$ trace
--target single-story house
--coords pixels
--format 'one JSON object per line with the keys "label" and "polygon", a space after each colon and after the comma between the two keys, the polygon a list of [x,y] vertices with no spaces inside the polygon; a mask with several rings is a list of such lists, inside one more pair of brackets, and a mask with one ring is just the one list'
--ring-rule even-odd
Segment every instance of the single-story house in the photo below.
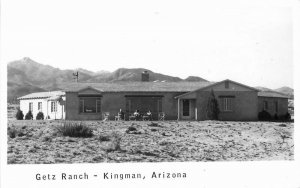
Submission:
{"label": "single-story house", "polygon": [[42,92],[34,93],[18,98],[20,101],[20,109],[26,114],[30,109],[33,113],[34,119],[39,111],[43,112],[45,116],[49,119],[86,120],[99,120],[103,119],[103,113],[108,112],[110,120],[114,118],[121,108],[125,113],[125,120],[136,110],[144,113],[150,110],[153,115],[153,120],[158,119],[158,115],[163,112],[166,120],[207,120],[206,111],[209,97],[213,91],[220,110],[219,120],[248,121],[254,121],[258,119],[258,113],[263,110],[267,111],[272,115],[285,115],[288,111],[288,98],[279,93],[261,91],[257,89],[234,81],[228,80],[213,83],[211,82],[151,82],[143,80],[140,82],[131,82],[97,83],[76,83],[68,84],[63,91]]}
{"label": "single-story house", "polygon": [[45,119],[65,119],[65,103],[66,99],[65,96],[65,92],[61,91],[50,91],[48,92],[41,92],[33,93],[17,98],[20,102],[20,110],[22,110],[24,114],[24,115],[29,111],[31,111],[33,115],[34,120],[35,119],[38,112],[43,112]]}

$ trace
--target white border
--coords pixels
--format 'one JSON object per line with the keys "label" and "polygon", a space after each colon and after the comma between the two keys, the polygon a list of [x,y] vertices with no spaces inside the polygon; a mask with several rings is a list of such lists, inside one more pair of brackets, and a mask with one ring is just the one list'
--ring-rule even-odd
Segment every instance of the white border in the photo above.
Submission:
{"label": "white border", "polygon": [[[299,126],[297,126],[299,115],[297,110],[300,105],[298,100],[299,96],[299,67],[300,57],[299,53],[300,41],[299,35],[300,31],[299,27],[300,23],[300,0],[292,1],[294,20],[294,33],[293,37],[294,45],[294,81],[296,114],[295,115],[295,161],[257,162],[221,162],[205,163],[201,162],[167,163],[125,163],[119,164],[115,163],[111,164],[82,164],[60,165],[7,165],[7,144],[6,133],[7,117],[6,113],[7,81],[6,62],[1,61],[0,68],[0,92],[1,105],[0,114],[1,120],[0,125],[1,143],[0,148],[1,157],[0,170],[1,176],[0,187],[9,188],[24,186],[33,188],[38,187],[83,187],[148,187],[225,187],[238,188],[242,187],[285,188],[296,188],[300,187],[300,179],[296,172],[300,172],[299,153]],[[35,177],[36,172],[45,174],[50,173],[58,174],[63,172],[76,173],[83,173],[83,172],[100,174],[107,171],[112,172],[142,172],[149,175],[153,171],[170,172],[187,172],[188,178],[184,180],[168,180],[164,179],[158,180],[148,179],[144,181],[106,181],[98,180],[65,182],[57,181],[36,182]],[[270,1],[264,1],[266,7]]]}

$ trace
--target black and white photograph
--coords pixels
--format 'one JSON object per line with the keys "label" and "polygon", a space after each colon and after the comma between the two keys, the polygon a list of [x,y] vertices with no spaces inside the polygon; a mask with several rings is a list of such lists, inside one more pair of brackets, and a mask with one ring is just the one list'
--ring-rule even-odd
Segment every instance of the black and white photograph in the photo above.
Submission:
{"label": "black and white photograph", "polygon": [[52,0],[2,0],[1,6],[1,188],[26,186],[33,187],[138,187],[142,186],[175,187],[269,187],[300,188],[295,171],[300,168],[298,155],[299,131],[295,107],[297,100],[297,65],[296,61],[300,59],[296,52],[299,47],[299,35],[295,32],[299,26],[299,19],[300,1],[218,1],[138,1]]}

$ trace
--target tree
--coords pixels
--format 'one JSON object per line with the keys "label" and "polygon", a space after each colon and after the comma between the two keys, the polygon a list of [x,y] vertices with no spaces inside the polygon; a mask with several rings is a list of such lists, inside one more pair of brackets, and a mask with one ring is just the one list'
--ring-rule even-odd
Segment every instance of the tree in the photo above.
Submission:
{"label": "tree", "polygon": [[31,111],[29,110],[27,114],[25,116],[25,120],[32,120],[33,119],[33,115]]}
{"label": "tree", "polygon": [[43,120],[44,119],[44,115],[43,112],[39,112],[36,117],[36,120]]}
{"label": "tree", "polygon": [[207,105],[206,112],[207,119],[212,120],[218,120],[218,117],[220,112],[217,99],[216,99],[213,89],[212,89],[209,96]]}
{"label": "tree", "polygon": [[16,118],[18,120],[23,120],[24,116],[23,112],[20,110],[20,108],[17,109]]}

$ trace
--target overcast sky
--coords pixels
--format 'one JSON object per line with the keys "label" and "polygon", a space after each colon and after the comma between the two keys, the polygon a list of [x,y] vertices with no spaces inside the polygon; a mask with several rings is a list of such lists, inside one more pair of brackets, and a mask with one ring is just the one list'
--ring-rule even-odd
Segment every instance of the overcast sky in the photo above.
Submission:
{"label": "overcast sky", "polygon": [[252,86],[265,86],[273,89],[283,86],[293,87],[292,36],[292,10],[287,6],[269,1],[265,4],[255,4],[250,1],[237,1],[233,3],[229,1],[205,1],[201,3],[197,1],[177,1],[153,0],[149,1],[115,0],[104,1],[94,0],[42,0],[6,0],[2,4],[1,26],[2,61],[8,62],[25,57],[29,57],[37,62],[64,69],[82,68],[94,71],[106,70],[113,71],[120,67],[131,68],[147,68],[153,71],[178,77],[185,78],[190,75],[199,76],[212,81],[220,81],[226,78]]}

